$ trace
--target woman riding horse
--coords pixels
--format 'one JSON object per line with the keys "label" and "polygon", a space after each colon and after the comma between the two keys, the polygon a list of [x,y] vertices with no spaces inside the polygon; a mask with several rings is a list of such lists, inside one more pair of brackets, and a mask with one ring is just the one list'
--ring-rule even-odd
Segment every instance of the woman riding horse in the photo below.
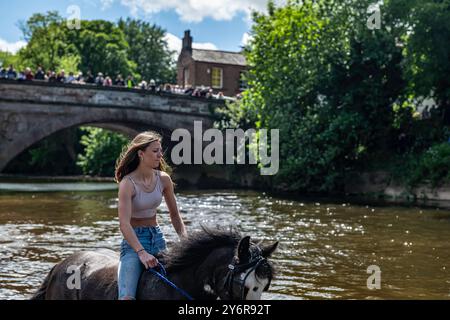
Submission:
{"label": "woman riding horse", "polygon": [[[211,229],[204,227],[201,231],[194,232],[186,239],[157,257],[165,261],[167,278],[158,275],[153,272],[143,272],[139,280],[136,296],[137,300],[178,300],[187,298],[205,300],[213,299],[230,300],[259,300],[263,291],[267,291],[273,277],[273,268],[268,259],[277,247],[278,242],[268,246],[264,247],[251,243],[249,236],[243,237],[235,230]],[[74,254],[55,266],[49,273],[40,288],[31,299],[37,300],[113,300],[117,299],[118,286],[117,284],[118,254],[110,249],[99,252],[82,252]],[[80,280],[79,287],[70,286],[73,275],[66,271],[76,269]],[[168,280],[175,286],[169,285]]]}
{"label": "woman riding horse", "polygon": [[166,248],[166,242],[157,221],[157,207],[161,204],[163,195],[170,213],[171,222],[180,238],[187,238],[185,226],[178,210],[175,197],[173,184],[168,173],[170,169],[164,160],[160,135],[150,131],[137,135],[121,155],[117,163],[115,175],[116,180],[119,184],[119,194],[118,209],[120,229],[124,237],[121,246],[120,261],[118,271],[118,299],[123,300],[135,300],[136,292],[139,279],[144,269],[157,267],[158,261],[154,256]]}
{"label": "woman riding horse", "polygon": [[[204,299],[259,299],[263,290],[267,290],[272,276],[272,268],[266,258],[275,250],[277,243],[267,249],[250,244],[250,237],[241,238],[237,232],[210,231],[204,228],[203,232],[188,238],[183,221],[178,211],[172,181],[168,173],[168,167],[162,156],[161,136],[154,132],[144,132],[135,137],[117,161],[115,177],[119,185],[119,200],[118,209],[120,229],[124,237],[121,244],[120,256],[109,250],[98,252],[83,252],[75,254],[54,267],[50,272],[33,299],[118,299],[125,300],[136,299],[177,299],[189,297]],[[171,222],[182,241],[174,246],[170,253],[163,254],[167,244],[156,220],[156,209],[161,204],[163,195],[170,213]],[[157,258],[164,258],[172,285],[168,285],[170,280],[161,275],[158,279],[154,273],[144,271],[161,265]],[[79,287],[68,285],[72,276],[70,270],[78,277]],[[181,294],[183,289],[189,291],[191,295]]]}

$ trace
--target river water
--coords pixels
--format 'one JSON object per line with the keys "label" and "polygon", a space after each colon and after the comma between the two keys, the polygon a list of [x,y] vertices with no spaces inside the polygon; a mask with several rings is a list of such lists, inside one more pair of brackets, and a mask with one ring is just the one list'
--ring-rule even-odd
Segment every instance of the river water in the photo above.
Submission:
{"label": "river water", "polygon": [[[263,293],[263,299],[450,299],[450,209],[342,202],[334,200],[296,200],[277,197],[260,192],[236,190],[214,190],[210,191],[177,191],[178,204],[189,231],[200,229],[200,223],[211,225],[235,225],[245,234],[268,243],[280,241],[279,247],[272,257],[277,273],[268,293]],[[76,251],[103,248],[118,250],[121,237],[118,226],[116,185],[106,183],[0,183],[0,299],[27,299],[38,287],[53,265]],[[159,211],[159,222],[170,246],[178,239],[168,216],[168,211],[163,201]],[[374,285],[374,274],[369,266],[377,266],[381,272],[379,289],[369,289],[367,283]]]}

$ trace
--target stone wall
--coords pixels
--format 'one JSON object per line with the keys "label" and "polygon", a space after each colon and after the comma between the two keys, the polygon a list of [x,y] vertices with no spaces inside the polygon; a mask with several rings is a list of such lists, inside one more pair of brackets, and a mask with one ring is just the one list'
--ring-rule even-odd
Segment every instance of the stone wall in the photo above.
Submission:
{"label": "stone wall", "polygon": [[428,185],[420,185],[413,188],[409,188],[393,180],[388,173],[381,171],[376,172],[364,173],[353,177],[346,182],[346,188],[345,192],[349,195],[383,197],[402,200],[411,199],[427,200],[450,201],[450,185],[445,185],[435,188],[433,188]]}

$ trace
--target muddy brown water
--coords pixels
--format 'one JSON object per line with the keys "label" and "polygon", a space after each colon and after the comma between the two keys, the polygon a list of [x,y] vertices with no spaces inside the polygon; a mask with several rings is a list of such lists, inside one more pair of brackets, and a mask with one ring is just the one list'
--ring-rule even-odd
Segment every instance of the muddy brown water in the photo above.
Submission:
{"label": "muddy brown water", "polygon": [[[237,225],[242,233],[267,242],[280,241],[280,247],[272,257],[277,273],[269,292],[263,294],[263,299],[450,299],[450,209],[411,206],[354,204],[332,200],[296,200],[277,197],[259,192],[234,190],[215,190],[211,191],[185,191],[177,193],[178,204],[189,231],[200,229],[200,222],[209,225]],[[117,192],[114,185],[106,183],[74,183],[20,184],[0,183],[0,299],[27,299],[38,287],[52,266],[74,252],[102,248],[118,250],[121,239],[117,215]],[[178,239],[170,221],[164,202],[159,211],[159,222],[170,246]],[[369,289],[367,285],[368,279],[374,273],[368,273],[368,267],[374,265],[380,268],[380,289]]]}

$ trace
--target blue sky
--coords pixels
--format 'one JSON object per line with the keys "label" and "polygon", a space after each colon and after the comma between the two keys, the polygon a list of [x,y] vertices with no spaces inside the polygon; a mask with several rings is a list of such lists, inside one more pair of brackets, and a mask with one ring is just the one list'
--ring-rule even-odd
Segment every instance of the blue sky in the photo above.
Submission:
{"label": "blue sky", "polygon": [[15,51],[24,45],[21,32],[17,25],[19,21],[25,21],[34,13],[42,13],[52,10],[56,10],[64,17],[69,18],[71,13],[68,9],[72,6],[78,6],[82,20],[103,19],[116,22],[120,17],[139,18],[156,24],[164,28],[168,34],[167,38],[171,49],[179,49],[184,30],[190,29],[196,47],[233,51],[239,51],[246,38],[251,25],[249,14],[251,10],[265,10],[267,0],[31,0],[0,0],[0,11],[2,15],[0,22],[0,50]]}

